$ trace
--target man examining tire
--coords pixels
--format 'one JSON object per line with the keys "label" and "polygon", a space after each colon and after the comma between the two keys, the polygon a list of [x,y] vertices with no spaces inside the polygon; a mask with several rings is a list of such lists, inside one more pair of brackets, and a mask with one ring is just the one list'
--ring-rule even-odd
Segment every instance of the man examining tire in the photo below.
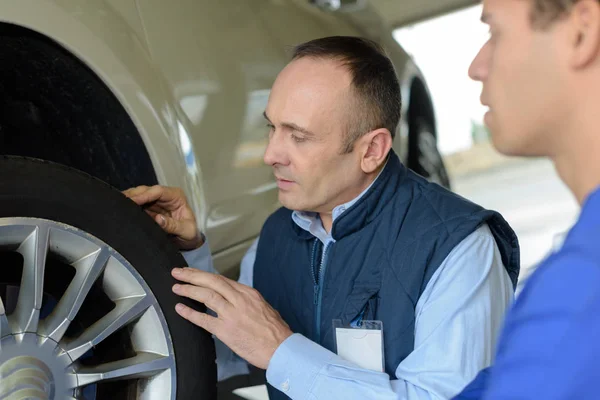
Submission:
{"label": "man examining tire", "polygon": [[[257,241],[242,262],[240,283],[201,270],[210,262],[209,250],[196,230],[195,219],[180,190],[162,187],[138,187],[125,192],[137,205],[151,205],[147,211],[188,250],[198,248],[185,256],[199,268],[173,269],[173,276],[182,283],[173,287],[175,293],[202,302],[217,314],[209,315],[178,305],[178,314],[209,331],[247,362],[266,370],[270,399],[319,399],[416,399],[449,398],[458,393],[480,370],[490,364],[502,318],[512,299],[519,270],[518,241],[513,231],[499,214],[479,207],[405,169],[391,147],[400,118],[400,90],[393,66],[378,45],[360,38],[331,37],[304,43],[295,49],[294,56],[275,81],[264,116],[269,129],[269,143],[263,160],[274,169],[282,207],[268,218]],[[356,338],[363,336],[373,340],[368,345]]]}

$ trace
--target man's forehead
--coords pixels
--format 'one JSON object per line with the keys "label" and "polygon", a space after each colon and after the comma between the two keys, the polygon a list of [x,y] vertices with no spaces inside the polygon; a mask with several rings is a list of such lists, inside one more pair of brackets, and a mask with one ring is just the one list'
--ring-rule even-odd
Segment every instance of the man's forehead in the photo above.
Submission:
{"label": "man's forehead", "polygon": [[332,65],[320,63],[300,62],[304,60],[297,60],[286,67],[278,77],[272,89],[270,99],[279,102],[302,104],[313,104],[337,102],[340,98],[347,97],[347,91],[351,83],[350,78],[342,76]]}
{"label": "man's forehead", "polygon": [[494,22],[499,18],[515,16],[514,13],[516,9],[526,7],[529,9],[532,0],[483,0],[482,3],[483,4],[481,17],[481,21],[486,24],[490,24]]}
{"label": "man's forehead", "polygon": [[280,77],[299,85],[305,84],[326,85],[331,87],[331,89],[338,88],[342,88],[350,85],[352,79],[349,71],[340,61],[332,59],[306,57],[292,61],[288,64],[281,73]]}

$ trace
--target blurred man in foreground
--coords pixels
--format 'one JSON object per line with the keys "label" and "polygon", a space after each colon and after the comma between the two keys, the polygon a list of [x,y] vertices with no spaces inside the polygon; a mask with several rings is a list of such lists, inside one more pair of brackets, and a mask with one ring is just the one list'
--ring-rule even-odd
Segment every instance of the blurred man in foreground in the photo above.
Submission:
{"label": "blurred man in foreground", "polygon": [[547,156],[553,161],[559,174],[582,206],[580,218],[566,238],[561,249],[548,257],[531,277],[508,316],[498,349],[494,366],[484,371],[458,398],[494,400],[517,399],[596,399],[600,397],[597,385],[599,381],[600,333],[600,112],[600,2],[596,0],[484,0],[482,20],[490,26],[490,38],[470,66],[470,77],[483,83],[482,103],[490,107],[484,119],[490,129],[495,147],[504,154],[530,157]]}

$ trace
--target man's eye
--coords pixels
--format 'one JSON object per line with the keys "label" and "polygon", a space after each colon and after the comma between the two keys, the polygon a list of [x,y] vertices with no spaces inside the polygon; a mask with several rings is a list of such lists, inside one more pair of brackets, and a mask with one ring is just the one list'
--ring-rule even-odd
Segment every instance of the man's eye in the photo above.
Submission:
{"label": "man's eye", "polygon": [[267,136],[271,136],[274,132],[275,128],[272,124],[267,124],[266,126],[268,129],[267,134],[269,135]]}
{"label": "man's eye", "polygon": [[291,136],[294,141],[298,143],[301,143],[306,141],[306,138],[298,136],[294,134],[291,135]]}

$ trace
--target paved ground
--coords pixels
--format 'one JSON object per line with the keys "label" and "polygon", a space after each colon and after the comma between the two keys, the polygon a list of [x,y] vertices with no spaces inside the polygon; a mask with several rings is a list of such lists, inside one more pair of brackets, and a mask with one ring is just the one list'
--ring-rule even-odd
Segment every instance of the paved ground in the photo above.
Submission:
{"label": "paved ground", "polygon": [[552,164],[546,160],[535,160],[505,165],[470,175],[466,175],[455,179],[453,189],[457,193],[482,205],[500,212],[516,231],[520,241],[522,270],[521,284],[551,249],[555,240],[559,240],[562,233],[568,230],[577,217],[579,211],[576,201],[557,175]]}

